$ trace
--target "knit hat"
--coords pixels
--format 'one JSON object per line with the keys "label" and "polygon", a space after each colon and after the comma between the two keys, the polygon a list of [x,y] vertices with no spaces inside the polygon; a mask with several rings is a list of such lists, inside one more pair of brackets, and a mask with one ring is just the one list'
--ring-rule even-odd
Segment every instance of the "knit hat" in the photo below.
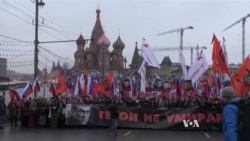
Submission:
{"label": "knit hat", "polygon": [[223,88],[222,92],[222,96],[224,99],[228,99],[232,98],[236,96],[234,88],[230,86],[226,86],[228,87]]}

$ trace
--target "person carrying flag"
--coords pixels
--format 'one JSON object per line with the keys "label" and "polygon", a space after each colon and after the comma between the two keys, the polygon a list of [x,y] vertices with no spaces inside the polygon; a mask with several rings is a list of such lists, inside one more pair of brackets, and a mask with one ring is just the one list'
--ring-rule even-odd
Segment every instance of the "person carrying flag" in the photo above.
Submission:
{"label": "person carrying flag", "polygon": [[17,127],[18,126],[17,123],[18,112],[18,108],[17,105],[16,105],[14,100],[12,99],[8,105],[7,107],[8,107],[10,122],[11,126],[15,125],[13,126]]}

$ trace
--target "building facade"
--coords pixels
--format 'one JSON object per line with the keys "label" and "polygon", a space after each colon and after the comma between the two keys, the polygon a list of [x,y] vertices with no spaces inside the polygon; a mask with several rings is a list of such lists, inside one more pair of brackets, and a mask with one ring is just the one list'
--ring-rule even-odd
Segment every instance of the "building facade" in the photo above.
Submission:
{"label": "building facade", "polygon": [[[113,49],[110,49],[111,42],[107,36],[106,36],[102,27],[100,16],[101,9],[100,11],[99,7],[96,11],[97,16],[95,24],[92,32],[91,39],[83,39],[85,38],[81,35],[80,35],[76,42],[77,46],[77,49],[74,55],[75,61],[73,68],[74,71],[80,72],[80,73],[84,71],[86,67],[88,67],[89,73],[93,75],[100,75],[105,76],[111,71],[113,71],[115,75],[118,75],[124,72],[124,64],[125,60],[123,54],[123,50],[125,47],[125,45],[121,39],[120,35],[118,35],[118,37],[116,41],[112,44]],[[91,42],[90,43],[89,47],[86,47],[86,41],[88,40]]]}

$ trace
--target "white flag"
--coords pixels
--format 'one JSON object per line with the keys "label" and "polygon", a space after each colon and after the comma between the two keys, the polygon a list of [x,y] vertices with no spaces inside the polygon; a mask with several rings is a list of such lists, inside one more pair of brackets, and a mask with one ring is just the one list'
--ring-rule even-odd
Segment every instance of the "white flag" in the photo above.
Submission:
{"label": "white flag", "polygon": [[80,81],[82,91],[83,89],[84,91],[85,82],[84,78],[84,74],[82,73],[79,79]]}
{"label": "white flag", "polygon": [[154,54],[152,49],[146,41],[147,40],[143,39],[141,50],[141,54],[143,58],[147,63],[148,65],[153,67],[160,68],[159,64]]}
{"label": "white flag", "polygon": [[[225,59],[225,63],[226,61],[227,66],[229,66],[228,61],[228,57],[226,48],[225,43],[226,42],[224,38],[223,37],[222,48]],[[225,77],[224,77],[226,81],[230,81],[230,79],[231,79],[227,73],[225,73]]]}
{"label": "white flag", "polygon": [[79,89],[79,85],[78,87],[79,84],[78,83],[80,82],[79,77],[78,75],[77,80],[75,84],[74,93],[74,95],[78,96],[76,95],[78,95],[80,90]]}
{"label": "white flag", "polygon": [[222,48],[225,59],[225,60],[228,66],[228,57],[226,48],[225,43],[225,39],[223,38]]}
{"label": "white flag", "polygon": [[138,71],[141,77],[141,83],[140,88],[140,92],[145,92],[146,84],[146,70],[145,65],[145,61],[144,59]]}
{"label": "white flag", "polygon": [[200,50],[198,45],[196,48],[196,60],[200,55]]}
{"label": "white flag", "polygon": [[197,59],[196,57],[196,59],[192,65],[191,66],[188,72],[188,80],[191,80],[193,84],[199,79],[208,68],[208,64],[205,56],[202,51],[202,49],[200,55]]}
{"label": "white flag", "polygon": [[87,89],[86,87],[87,91],[87,95],[91,95],[89,93],[91,82],[91,76],[89,74],[87,77]]}
{"label": "white flag", "polygon": [[181,49],[179,49],[179,63],[181,64],[183,75],[184,80],[187,80],[188,79],[188,75],[186,66],[185,57],[184,58],[183,53]]}

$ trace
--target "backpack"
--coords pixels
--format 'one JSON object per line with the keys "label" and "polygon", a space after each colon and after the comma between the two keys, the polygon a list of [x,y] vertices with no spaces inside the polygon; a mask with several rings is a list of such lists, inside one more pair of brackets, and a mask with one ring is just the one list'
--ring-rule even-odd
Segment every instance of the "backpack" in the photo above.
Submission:
{"label": "backpack", "polygon": [[240,101],[238,102],[227,103],[225,106],[229,104],[231,104],[235,105],[239,107],[239,114],[240,112],[239,119],[240,122],[239,127],[239,132],[238,130],[239,136],[239,141],[250,141],[250,99],[240,99],[242,100],[238,100]]}

